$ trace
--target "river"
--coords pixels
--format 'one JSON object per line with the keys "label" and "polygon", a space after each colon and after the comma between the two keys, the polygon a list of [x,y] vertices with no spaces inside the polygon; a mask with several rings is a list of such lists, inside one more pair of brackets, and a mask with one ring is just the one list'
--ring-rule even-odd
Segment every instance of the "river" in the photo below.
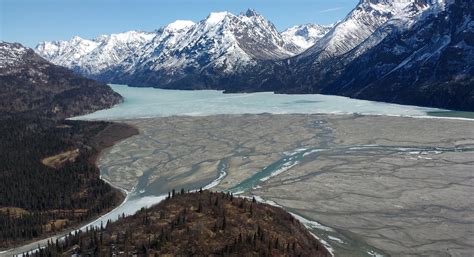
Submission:
{"label": "river", "polygon": [[[165,117],[176,115],[203,116],[221,114],[244,114],[267,113],[278,114],[295,113],[362,114],[396,116],[425,117],[431,114],[437,116],[471,117],[472,113],[464,113],[460,116],[441,109],[399,105],[352,99],[344,97],[319,95],[281,95],[270,93],[232,94],[224,94],[219,91],[206,90],[200,91],[185,91],[165,90],[150,88],[133,88],[122,85],[112,85],[113,89],[125,98],[125,102],[107,110],[100,111],[87,115],[73,118],[84,120],[120,120]],[[320,152],[327,151],[347,152],[370,149],[384,150],[396,152],[429,151],[449,152],[459,150],[452,148],[420,148],[416,146],[401,148],[379,145],[352,145],[339,148],[328,148],[331,135],[322,124],[313,124],[322,131],[318,136],[321,140],[321,144],[308,148],[300,148],[284,154],[286,155],[227,190],[236,194],[241,194],[258,187],[260,183],[280,174]],[[350,235],[345,234],[297,214],[292,209],[287,209],[309,228],[311,232],[337,254],[351,252],[359,256],[380,256],[384,253],[361,242]],[[147,186],[147,173],[145,172],[138,182],[135,188],[126,192],[127,196],[124,202],[112,211],[81,228],[84,229],[88,226],[98,226],[123,214],[130,215],[140,209],[157,203],[164,199],[165,195],[151,195],[143,193]],[[219,161],[218,170],[215,178],[198,184],[192,183],[188,188],[200,188],[211,189],[219,184],[227,175],[227,158]],[[47,240],[42,240],[14,250],[0,254],[9,255],[34,249],[45,244]],[[261,201],[279,205],[273,202],[257,197]],[[108,172],[106,169],[100,172]]]}

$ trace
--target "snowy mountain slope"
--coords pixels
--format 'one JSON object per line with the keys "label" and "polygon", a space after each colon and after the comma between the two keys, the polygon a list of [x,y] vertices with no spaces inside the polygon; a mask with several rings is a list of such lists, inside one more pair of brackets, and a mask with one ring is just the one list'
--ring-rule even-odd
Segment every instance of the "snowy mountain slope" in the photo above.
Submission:
{"label": "snowy mountain slope", "polygon": [[176,45],[184,34],[196,24],[194,22],[186,20],[178,20],[170,24],[157,30],[155,36],[151,41],[144,45],[133,54],[124,59],[124,61],[115,68],[127,74],[132,74],[136,71],[137,67],[143,67],[149,65],[153,65],[156,63],[164,63],[170,56],[174,50]]}
{"label": "snowy mountain slope", "polygon": [[[189,30],[177,41],[172,50],[176,52],[175,56],[161,64],[161,67],[169,67],[181,64],[188,66],[203,67],[212,63],[217,66],[221,66],[229,71],[234,66],[241,65],[254,59],[260,60],[275,59],[282,59],[294,55],[292,50],[297,51],[293,45],[288,45],[282,38],[274,26],[274,25],[252,10],[248,10],[246,14],[234,15],[228,12],[212,13],[205,19],[201,21]],[[169,54],[166,52],[161,52],[158,54]]]}
{"label": "snowy mountain slope", "polygon": [[[180,88],[188,86],[192,88],[200,87],[204,88],[214,86],[206,84],[206,80],[225,75],[238,73],[255,65],[257,61],[283,59],[294,55],[301,50],[298,46],[284,41],[281,35],[276,29],[273,24],[251,9],[245,13],[235,15],[228,12],[212,13],[205,19],[172,37],[165,36],[163,40],[155,38],[155,42],[146,46],[146,51],[139,57],[140,61],[134,66],[129,75],[114,78],[135,85],[154,85],[162,87],[176,87]],[[189,83],[183,81],[191,79],[195,81],[191,84],[183,85]]]}
{"label": "snowy mountain slope", "polygon": [[278,32],[273,24],[250,8],[246,13],[235,15],[228,12],[212,13],[205,19],[196,24],[189,21],[178,21],[168,25],[152,33],[137,32],[133,31],[120,34],[99,37],[93,40],[86,40],[76,37],[69,41],[49,42],[44,42],[38,45],[36,50],[39,54],[57,64],[65,66],[87,76],[107,82],[140,84],[147,83],[153,86],[161,86],[181,79],[189,75],[195,75],[200,73],[227,74],[238,72],[249,67],[262,60],[278,60],[290,57],[304,50],[301,46],[284,40],[283,36]]}
{"label": "snowy mountain slope", "polygon": [[80,114],[88,113],[110,107],[122,101],[121,96],[115,92],[108,86],[89,79],[84,78],[61,66],[57,66],[47,61],[38,55],[31,49],[17,43],[0,42],[0,115],[5,113],[9,114],[29,112],[35,115],[44,115],[62,118]]}
{"label": "snowy mountain slope", "polygon": [[393,102],[407,104],[413,104],[474,111],[474,2],[466,0],[456,0],[441,9],[428,12],[417,20],[410,29],[390,34],[374,47],[366,51],[366,53],[345,66],[339,77],[330,84],[324,91],[326,93],[344,95],[360,98]]}
{"label": "snowy mountain slope", "polygon": [[429,13],[436,13],[443,9],[444,0],[361,0],[359,4],[341,21],[336,25],[312,46],[300,54],[280,62],[259,64],[250,71],[239,76],[249,78],[248,82],[237,77],[229,80],[238,81],[241,85],[234,89],[228,87],[229,91],[254,90],[258,91],[270,89],[282,93],[319,93],[324,92],[331,82],[339,76],[346,65],[379,43],[387,36],[398,31],[409,30],[413,23],[422,18]]}
{"label": "snowy mountain slope", "polygon": [[1,41],[0,44],[0,71],[1,71],[0,75],[7,75],[15,71],[7,68],[12,67],[20,66],[24,59],[28,49],[19,44],[13,44]]}
{"label": "snowy mountain slope", "polygon": [[313,24],[303,24],[305,25],[300,25],[289,28],[283,31],[281,34],[283,38],[286,42],[291,43],[301,48],[301,51],[303,51],[314,45],[317,41],[321,39],[326,33],[330,31],[333,25],[325,26]]}
{"label": "snowy mountain slope", "polygon": [[[460,13],[453,6],[461,6],[470,10],[467,0],[361,0],[354,10],[344,19],[331,27],[312,25],[295,26],[279,34],[273,24],[252,10],[236,15],[227,12],[213,13],[200,22],[178,21],[154,32],[130,51],[120,51],[116,54],[110,54],[114,49],[106,50],[98,40],[80,40],[76,38],[68,42],[42,44],[36,49],[44,57],[105,82],[123,83],[135,86],[151,86],[181,89],[222,89],[228,92],[271,91],[282,93],[321,93],[345,95],[353,97],[384,101],[466,109],[466,104],[454,99],[459,97],[460,84],[465,85],[471,83],[472,76],[470,70],[473,64],[464,57],[472,58],[469,42],[471,33],[463,34],[468,39],[458,40],[456,45],[452,45],[454,35],[452,31],[439,27],[448,25],[470,29],[456,20]],[[452,93],[449,101],[440,100],[441,93],[452,87],[458,87]],[[452,56],[458,62],[448,62],[445,56]],[[407,42],[403,38],[409,34],[413,35]],[[420,84],[428,90],[421,94]],[[106,57],[101,57],[100,48]],[[429,85],[438,85],[435,90]],[[117,54],[120,58],[111,58]],[[435,76],[429,71],[436,71]],[[472,23],[465,19],[466,24]]]}
{"label": "snowy mountain slope", "polygon": [[77,36],[68,41],[41,42],[35,49],[38,54],[55,64],[66,67],[86,76],[99,74],[120,64],[128,57],[133,54],[139,49],[152,40],[157,35],[154,33],[141,32],[133,31],[109,35],[102,35],[93,40],[83,39]]}
{"label": "snowy mountain slope", "polygon": [[[382,26],[388,23],[396,24],[400,26],[409,26],[415,19],[415,17],[423,13],[426,9],[442,0],[362,0],[355,9],[350,13],[313,46],[297,57],[297,60],[306,63],[310,62],[314,63],[318,63],[328,59],[340,56],[350,51],[365,41]],[[367,45],[367,49],[371,47],[371,45]],[[364,53],[360,50],[358,54]]]}
{"label": "snowy mountain slope", "polygon": [[343,20],[337,24],[322,38],[313,46],[301,54],[291,59],[287,64],[290,75],[273,79],[282,83],[277,90],[281,92],[295,93],[297,92],[318,93],[326,92],[331,82],[341,75],[345,67],[354,60],[378,44],[387,36],[411,29],[412,25],[420,19],[431,13],[436,13],[442,11],[446,0],[362,0],[354,10]]}

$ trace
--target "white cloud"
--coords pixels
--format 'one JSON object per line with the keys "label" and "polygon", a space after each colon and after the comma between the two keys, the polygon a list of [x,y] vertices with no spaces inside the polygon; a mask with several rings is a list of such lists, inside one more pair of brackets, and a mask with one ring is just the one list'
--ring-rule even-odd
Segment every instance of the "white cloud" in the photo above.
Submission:
{"label": "white cloud", "polygon": [[335,8],[330,8],[319,11],[319,13],[325,13],[332,12],[344,9],[344,7],[333,7]]}

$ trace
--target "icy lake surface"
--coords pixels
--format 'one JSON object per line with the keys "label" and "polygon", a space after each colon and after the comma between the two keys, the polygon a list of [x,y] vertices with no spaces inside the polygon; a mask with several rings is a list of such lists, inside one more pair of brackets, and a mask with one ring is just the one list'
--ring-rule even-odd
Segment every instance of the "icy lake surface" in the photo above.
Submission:
{"label": "icy lake surface", "polygon": [[74,118],[76,119],[109,120],[141,118],[160,117],[178,115],[201,116],[220,114],[246,114],[269,113],[275,114],[294,113],[353,113],[383,115],[410,116],[426,116],[428,112],[440,111],[440,109],[401,105],[353,99],[345,97],[322,95],[291,95],[275,94],[270,92],[256,93],[225,94],[221,91],[209,90],[192,91],[172,90],[167,90],[152,88],[143,88],[129,87],[125,85],[110,85],[113,89],[125,98],[124,103],[117,105],[110,109],[100,111],[87,115]]}

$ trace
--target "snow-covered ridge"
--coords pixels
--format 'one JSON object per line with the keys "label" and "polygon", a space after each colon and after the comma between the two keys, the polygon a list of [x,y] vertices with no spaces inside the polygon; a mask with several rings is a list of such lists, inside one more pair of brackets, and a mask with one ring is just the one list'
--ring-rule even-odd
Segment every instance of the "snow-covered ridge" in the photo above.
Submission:
{"label": "snow-covered ridge", "polygon": [[169,31],[180,31],[191,27],[195,25],[196,24],[192,21],[188,20],[177,20],[165,26],[165,29]]}
{"label": "snow-covered ridge", "polygon": [[86,76],[94,77],[109,76],[104,74],[143,74],[150,71],[161,72],[173,75],[182,74],[187,70],[217,69],[227,73],[235,72],[248,66],[259,60],[275,60],[287,58],[296,55],[315,43],[329,28],[311,24],[295,27],[282,33],[278,32],[274,25],[250,8],[247,12],[236,15],[229,12],[212,12],[204,19],[197,23],[187,20],[178,20],[152,32],[145,32],[131,31],[116,34],[99,36],[94,39],[84,39],[77,36],[65,41],[41,42],[35,49],[38,54],[56,64],[67,67]]}
{"label": "snow-covered ridge", "polygon": [[[341,56],[359,46],[357,53],[352,56],[352,59],[360,55],[377,43],[381,41],[386,34],[382,33],[374,33],[382,28],[385,31],[382,26],[389,24],[392,26],[404,27],[408,27],[416,21],[418,17],[425,13],[427,10],[434,9],[438,10],[444,6],[446,0],[362,0],[351,13],[350,13],[313,46],[298,57],[300,59],[310,58],[314,62],[320,62],[330,58]],[[364,47],[360,46],[365,41],[367,41]],[[368,39],[373,35],[378,38]]]}
{"label": "snow-covered ridge", "polygon": [[305,25],[300,25],[289,28],[282,32],[283,39],[287,42],[290,42],[298,46],[303,50],[305,50],[313,45],[327,33],[331,29],[333,25],[324,26],[320,25],[312,24],[303,24]]}
{"label": "snow-covered ridge", "polygon": [[[272,23],[252,9],[240,14],[233,14],[229,12],[212,12],[204,19],[198,22],[179,20],[152,32],[140,32],[132,31],[118,34],[101,36],[91,40],[76,37],[68,41],[46,42],[39,44],[36,50],[40,55],[54,63],[70,68],[83,75],[109,83],[127,84],[137,86],[152,86],[177,89],[224,89],[230,91],[274,90],[286,92],[313,91],[308,89],[320,85],[320,79],[334,80],[338,74],[344,67],[377,45],[390,35],[409,30],[412,25],[427,16],[439,13],[450,0],[361,0],[357,6],[342,20],[334,25],[324,26],[309,24],[292,27],[282,32],[278,31]],[[306,87],[298,87],[302,83]]]}
{"label": "snow-covered ridge", "polygon": [[155,33],[131,31],[121,33],[108,35],[101,35],[92,40],[84,39],[77,36],[68,41],[41,42],[35,49],[38,54],[55,64],[67,67],[77,71],[80,70],[87,74],[93,74],[98,73],[108,68],[119,64],[130,55],[152,40],[156,36]]}
{"label": "snow-covered ridge", "polygon": [[10,44],[3,41],[0,41],[0,69],[6,68],[10,67],[15,66],[21,63],[24,55],[26,54],[28,49],[19,44]]}

